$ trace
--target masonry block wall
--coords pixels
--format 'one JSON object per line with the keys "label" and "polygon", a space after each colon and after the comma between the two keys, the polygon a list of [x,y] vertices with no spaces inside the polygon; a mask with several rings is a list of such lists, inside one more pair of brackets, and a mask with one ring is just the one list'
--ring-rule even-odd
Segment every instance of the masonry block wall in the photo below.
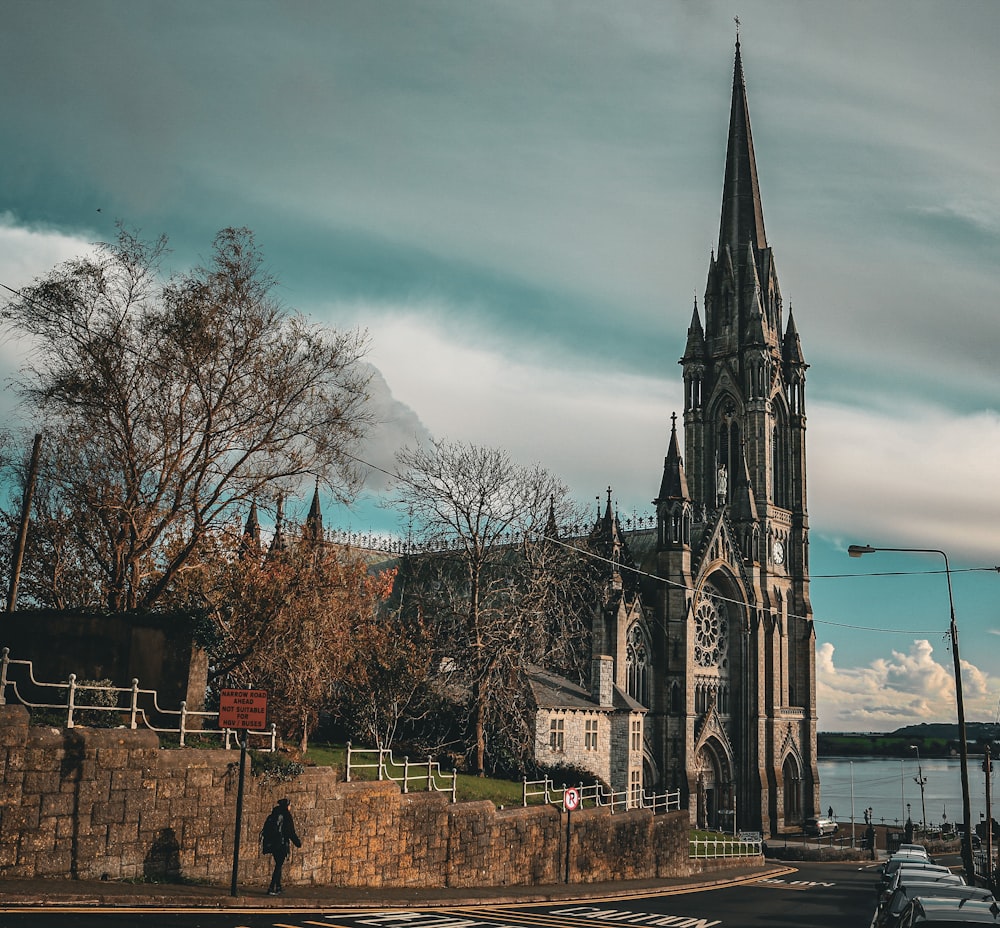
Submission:
{"label": "masonry block wall", "polygon": [[[25,708],[0,705],[0,879],[45,877],[171,880],[181,878],[225,885],[231,880],[239,761],[238,751],[187,749],[161,750],[155,733],[125,730],[31,728]],[[257,836],[264,818],[278,797],[289,796],[303,846],[286,863],[287,881],[346,886],[456,886],[554,883],[566,879],[567,816],[554,807],[498,809],[490,802],[449,803],[442,793],[402,793],[395,782],[344,782],[335,768],[309,768],[289,783],[246,775],[239,884],[266,886],[271,861],[258,853]],[[700,867],[687,854],[687,813],[656,815],[640,810],[612,815],[604,808],[573,812],[569,830],[569,881],[578,882],[685,875]]]}

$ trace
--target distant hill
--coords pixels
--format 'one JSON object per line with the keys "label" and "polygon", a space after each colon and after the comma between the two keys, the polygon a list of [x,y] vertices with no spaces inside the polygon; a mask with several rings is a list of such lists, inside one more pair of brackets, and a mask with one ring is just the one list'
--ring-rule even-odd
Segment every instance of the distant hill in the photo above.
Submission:
{"label": "distant hill", "polygon": [[[903,757],[912,755],[911,745],[918,745],[922,757],[949,756],[959,754],[958,723],[923,723],[904,727],[891,732],[820,732],[817,736],[818,756],[878,756]],[[966,734],[970,752],[976,754],[982,753],[984,744],[990,743],[993,757],[1000,756],[1000,725],[986,722],[966,722]]]}

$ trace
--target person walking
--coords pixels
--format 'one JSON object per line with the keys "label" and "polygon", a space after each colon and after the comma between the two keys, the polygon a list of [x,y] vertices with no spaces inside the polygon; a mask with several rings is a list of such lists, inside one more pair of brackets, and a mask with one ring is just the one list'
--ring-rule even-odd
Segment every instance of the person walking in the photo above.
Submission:
{"label": "person walking", "polygon": [[297,848],[301,848],[301,841],[296,832],[290,809],[290,801],[286,798],[281,798],[276,804],[265,821],[260,834],[261,853],[271,855],[275,863],[267,895],[278,895],[283,891],[281,878],[283,865],[290,851],[290,844],[294,843]]}
{"label": "person walking", "polygon": [[875,860],[877,856],[876,849],[876,835],[874,827],[869,823],[865,833],[865,843],[866,843],[870,853],[870,859]]}

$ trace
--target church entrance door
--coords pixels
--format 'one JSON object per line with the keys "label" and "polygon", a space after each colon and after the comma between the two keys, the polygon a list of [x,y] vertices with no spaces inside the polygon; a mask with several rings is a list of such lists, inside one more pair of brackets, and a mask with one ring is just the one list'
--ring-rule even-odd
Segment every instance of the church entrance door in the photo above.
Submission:
{"label": "church entrance door", "polygon": [[698,827],[717,829],[720,823],[720,799],[723,793],[724,779],[722,775],[722,767],[716,753],[704,744],[697,755],[698,783]]}
{"label": "church entrance door", "polygon": [[783,815],[783,824],[787,826],[800,822],[802,818],[801,803],[801,777],[798,764],[794,756],[790,755],[785,759],[782,770],[784,802]]}

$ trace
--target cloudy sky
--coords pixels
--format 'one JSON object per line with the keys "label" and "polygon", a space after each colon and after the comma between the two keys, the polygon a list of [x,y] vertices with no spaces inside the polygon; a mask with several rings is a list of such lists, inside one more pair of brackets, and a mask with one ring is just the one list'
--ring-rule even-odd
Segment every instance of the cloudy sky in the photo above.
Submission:
{"label": "cloudy sky", "polygon": [[[611,486],[621,514],[646,513],[658,487],[671,412],[681,410],[680,358],[695,295],[702,292],[718,230],[737,14],[768,235],[810,366],[807,397],[811,546],[821,729],[880,730],[912,722],[954,719],[954,677],[948,640],[948,589],[940,555],[846,557],[846,544],[945,549],[950,557],[968,718],[993,720],[1000,701],[1000,574],[1000,560],[1000,364],[1000,56],[1000,5],[992,0],[863,2],[622,0],[332,0],[328,2],[7,0],[0,43],[4,104],[0,130],[0,284],[14,289],[114,232],[115,219],[170,240],[178,270],[207,255],[216,230],[229,225],[253,228],[287,304],[328,325],[368,329],[380,427],[363,453],[368,461],[389,468],[394,447],[432,436],[503,447],[524,463],[541,462],[586,502]],[[387,527],[375,470],[368,491],[351,510],[328,512],[327,523],[362,531]],[[2,370],[16,370],[22,346],[0,340]],[[2,415],[15,423],[13,399],[5,397]]]}

